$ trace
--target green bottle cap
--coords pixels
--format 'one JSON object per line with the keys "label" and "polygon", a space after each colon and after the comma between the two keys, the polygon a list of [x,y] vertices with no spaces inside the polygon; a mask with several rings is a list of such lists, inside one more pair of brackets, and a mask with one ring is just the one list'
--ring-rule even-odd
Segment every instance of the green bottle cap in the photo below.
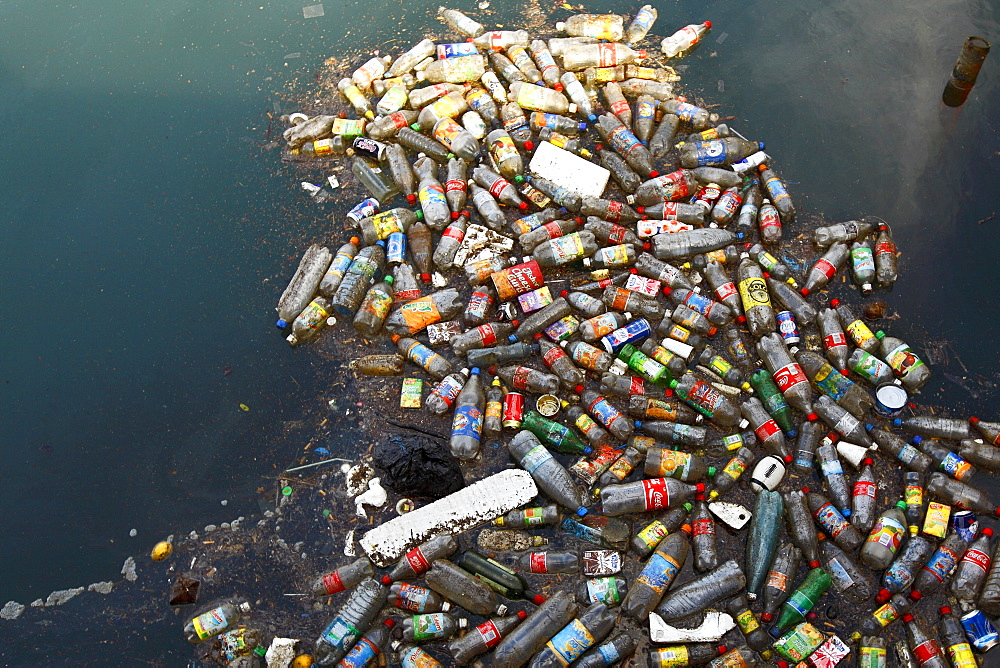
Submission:
{"label": "green bottle cap", "polygon": [[884,338],[886,335],[884,331],[880,330],[875,333],[875,337],[880,340]]}
{"label": "green bottle cap", "polygon": [[905,509],[906,507],[906,502],[902,500],[900,500],[894,505],[898,508],[901,509]]}
{"label": "green bottle cap", "polygon": [[709,466],[707,472],[708,477],[713,477],[715,476],[717,472],[717,468],[713,466]]}
{"label": "green bottle cap", "polygon": [[671,379],[669,383],[669,388],[672,389],[676,389],[679,384],[679,381],[675,379]]}

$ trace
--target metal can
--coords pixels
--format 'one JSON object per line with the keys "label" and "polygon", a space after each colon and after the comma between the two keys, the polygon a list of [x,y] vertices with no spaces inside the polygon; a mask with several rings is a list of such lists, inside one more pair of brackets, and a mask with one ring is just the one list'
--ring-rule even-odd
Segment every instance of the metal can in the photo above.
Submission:
{"label": "metal can", "polygon": [[652,333],[652,327],[649,321],[644,318],[640,318],[617,330],[603,337],[601,341],[605,349],[612,354],[616,354],[627,344],[637,345],[641,341],[649,337]]}
{"label": "metal can", "polygon": [[799,343],[801,339],[792,311],[784,310],[786,311],[780,311],[776,314],[776,318],[779,332],[786,345],[791,346]]}
{"label": "metal can", "polygon": [[874,406],[876,413],[884,417],[894,417],[900,414],[908,400],[908,394],[904,388],[893,383],[888,383],[877,388],[875,392],[875,397],[876,401]]}
{"label": "metal can", "polygon": [[952,517],[952,526],[954,531],[966,542],[971,543],[975,538],[979,531],[979,524],[974,512],[967,510],[957,510]]}
{"label": "metal can", "polygon": [[979,651],[985,653],[1000,642],[1000,634],[981,610],[974,610],[961,617],[960,621],[972,645]]}
{"label": "metal can", "polygon": [[511,391],[503,396],[502,409],[502,428],[516,429],[520,428],[522,422],[524,409],[524,395],[518,392]]}
{"label": "metal can", "polygon": [[407,247],[407,239],[405,233],[401,232],[394,232],[389,235],[387,242],[386,255],[387,264],[394,265],[402,264],[405,260]]}
{"label": "metal can", "polygon": [[364,218],[372,216],[378,212],[379,202],[374,198],[370,197],[363,200],[353,207],[345,216],[356,225]]}

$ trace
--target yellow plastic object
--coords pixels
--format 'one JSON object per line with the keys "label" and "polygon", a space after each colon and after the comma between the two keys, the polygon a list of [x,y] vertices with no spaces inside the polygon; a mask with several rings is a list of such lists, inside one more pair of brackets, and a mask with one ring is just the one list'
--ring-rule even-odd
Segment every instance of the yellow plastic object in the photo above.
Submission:
{"label": "yellow plastic object", "polygon": [[151,552],[151,558],[155,561],[162,561],[168,558],[172,553],[173,545],[169,542],[165,541],[161,541],[154,546]]}
{"label": "yellow plastic object", "polygon": [[304,654],[296,657],[291,664],[292,668],[306,668],[313,665],[313,658],[309,654]]}

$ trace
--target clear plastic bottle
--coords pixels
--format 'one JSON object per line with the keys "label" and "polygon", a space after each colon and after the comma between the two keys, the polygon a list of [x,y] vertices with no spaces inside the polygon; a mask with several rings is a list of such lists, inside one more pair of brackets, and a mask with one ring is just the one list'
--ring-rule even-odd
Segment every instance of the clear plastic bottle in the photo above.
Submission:
{"label": "clear plastic bottle", "polygon": [[705,490],[705,484],[690,485],[672,478],[657,478],[616,485],[608,485],[600,490],[600,494],[604,515],[615,516],[627,513],[665,509],[677,506]]}
{"label": "clear plastic bottle", "polygon": [[531,54],[546,85],[557,91],[562,91],[564,87],[560,80],[561,72],[552,55],[544,41],[540,40],[533,40],[528,47]]}
{"label": "clear plastic bottle", "polygon": [[668,58],[681,57],[690,53],[710,31],[712,25],[710,21],[706,21],[700,24],[690,24],[679,30],[672,35],[663,39],[660,46],[662,53]]}
{"label": "clear plastic bottle", "polygon": [[369,289],[353,319],[353,326],[363,337],[372,338],[380,331],[385,320],[388,315],[393,303],[393,292],[392,285],[394,280],[392,276],[385,276],[382,281],[375,284]]}
{"label": "clear plastic bottle", "polygon": [[443,59],[431,62],[423,71],[424,79],[431,83],[445,83],[460,84],[479,80],[486,70],[486,59],[480,54]]}
{"label": "clear plastic bottle", "polygon": [[193,644],[197,644],[223,633],[239,623],[240,619],[250,611],[250,605],[246,602],[226,602],[190,619],[185,625],[184,632],[186,639]]}
{"label": "clear plastic bottle", "polygon": [[892,239],[889,227],[883,224],[879,228],[879,232],[876,242],[874,254],[876,269],[876,277],[880,286],[890,286],[896,281],[898,274],[897,264],[896,247]]}
{"label": "clear plastic bottle", "polygon": [[466,665],[476,657],[497,646],[506,635],[523,621],[527,616],[527,612],[519,611],[514,615],[493,618],[476,627],[471,631],[449,642],[448,648],[457,665]]}
{"label": "clear plastic bottle", "polygon": [[771,622],[776,612],[791,592],[791,584],[802,558],[801,550],[790,542],[786,542],[778,550],[775,556],[763,588],[763,611],[760,618],[765,622]]}
{"label": "clear plastic bottle", "polygon": [[443,415],[450,409],[464,386],[469,373],[469,368],[463,368],[458,372],[454,372],[447,375],[433,387],[425,402],[425,406],[432,414]]}
{"label": "clear plastic bottle", "polygon": [[389,604],[399,609],[419,614],[431,612],[447,612],[453,606],[437,593],[424,587],[404,582],[395,582],[391,584],[387,600]]}
{"label": "clear plastic bottle", "polygon": [[622,633],[586,653],[574,664],[575,668],[601,668],[614,665],[626,659],[633,654],[636,648],[636,640],[627,634]]}
{"label": "clear plastic bottle", "polygon": [[423,39],[404,53],[396,58],[389,68],[386,77],[395,77],[400,76],[410,71],[420,62],[426,58],[435,55],[436,47],[433,41],[429,39]]}
{"label": "clear plastic bottle", "polygon": [[965,483],[948,477],[944,474],[936,472],[931,474],[927,487],[927,492],[932,496],[950,505],[987,515],[1000,516],[1000,508],[993,505],[986,493]]}
{"label": "clear plastic bottle", "polygon": [[905,625],[908,645],[910,649],[918,659],[920,668],[948,668],[948,663],[937,639],[926,632],[921,624],[917,622],[912,614],[907,613],[902,617]]}
{"label": "clear plastic bottle", "polygon": [[738,563],[734,560],[730,559],[715,569],[699,577],[671,590],[656,608],[656,612],[666,621],[677,620],[700,611],[717,602],[737,594],[746,587],[746,578]]}
{"label": "clear plastic bottle", "polygon": [[949,590],[954,597],[962,601],[974,602],[978,599],[991,566],[992,540],[993,530],[987,527],[983,529],[978,537],[966,550],[953,575]]}
{"label": "clear plastic bottle", "polygon": [[449,446],[452,454],[460,460],[470,460],[476,458],[479,454],[483,423],[483,413],[485,406],[485,398],[480,377],[480,371],[478,367],[473,367],[470,371],[470,375],[455,401],[455,409]]}
{"label": "clear plastic bottle", "polygon": [[618,615],[602,603],[594,603],[587,608],[585,612],[558,632],[532,660],[529,665],[532,668],[561,668],[573,662],[592,646],[605,638],[615,625]]}
{"label": "clear plastic bottle", "polygon": [[452,155],[470,161],[477,159],[481,152],[481,147],[473,134],[451,118],[443,118],[434,125],[432,132],[433,138],[449,149]]}
{"label": "clear plastic bottle", "polygon": [[764,652],[772,645],[772,639],[761,626],[756,616],[750,609],[746,596],[738,595],[731,599],[726,606],[727,611],[735,620],[748,645],[758,652]]}
{"label": "clear plastic bottle", "polygon": [[821,473],[831,497],[838,509],[847,517],[852,516],[851,495],[848,486],[848,479],[844,472],[836,447],[831,444],[822,444],[817,449],[816,453]]}
{"label": "clear plastic bottle", "polygon": [[579,573],[580,568],[579,557],[576,553],[566,552],[545,551],[541,552],[530,552],[521,556],[518,562],[520,569],[525,572],[539,574]]}
{"label": "clear plastic bottle", "polygon": [[545,601],[522,623],[515,628],[501,641],[494,654],[491,665],[502,667],[512,667],[525,665],[528,661],[547,641],[576,616],[578,606],[572,594],[566,591],[559,591]]}
{"label": "clear plastic bottle", "polygon": [[359,635],[365,632],[372,623],[386,601],[388,589],[373,579],[367,579],[359,584],[353,591],[350,597],[339,609],[317,640],[314,655],[316,663],[323,666],[332,665],[344,658],[358,640]]}
{"label": "clear plastic bottle", "polygon": [[527,46],[529,39],[528,31],[522,30],[493,30],[495,31],[486,32],[474,38],[472,41],[477,47],[487,51],[499,51],[504,50],[513,45]]}
{"label": "clear plastic bottle", "polygon": [[[615,116],[611,114],[604,114],[598,118],[595,128],[613,150],[619,154],[631,168],[645,178],[654,178],[659,175],[654,168],[652,156],[649,151],[630,130]],[[662,259],[668,259],[658,255]]]}
{"label": "clear plastic bottle", "polygon": [[566,469],[551,454],[532,432],[521,429],[507,446],[511,454],[525,470],[529,471],[541,491],[558,504],[582,516],[587,515],[580,490],[576,486]]}
{"label": "clear plastic bottle", "polygon": [[433,641],[451,638],[461,629],[467,628],[468,620],[464,618],[456,618],[444,612],[434,612],[430,613],[418,614],[404,619],[397,634],[404,640],[418,642]]}
{"label": "clear plastic bottle", "polygon": [[861,550],[860,557],[863,562],[874,570],[882,571],[890,566],[901,543],[907,532],[907,524],[904,512],[906,505],[904,501],[898,501],[895,506],[883,512],[873,526],[865,543]]}
{"label": "clear plastic bottle", "polygon": [[390,334],[397,334],[401,336],[412,335],[425,329],[428,325],[453,318],[462,311],[464,305],[462,299],[457,290],[453,289],[445,289],[420,298],[402,305],[391,313],[384,323],[384,330]]}
{"label": "clear plastic bottle", "polygon": [[363,557],[353,562],[321,576],[313,581],[309,588],[310,596],[321,597],[331,595],[353,587],[363,580],[374,576],[373,565],[367,557]]}
{"label": "clear plastic bottle", "polygon": [[481,580],[446,559],[436,559],[430,566],[424,577],[428,587],[474,615],[487,616],[495,612],[500,604],[497,594]]}
{"label": "clear plastic bottle", "polygon": [[484,27],[460,11],[443,7],[438,7],[438,16],[453,30],[466,37],[473,38],[478,37],[484,33]]}
{"label": "clear plastic bottle", "polygon": [[690,548],[690,526],[684,525],[681,531],[667,535],[659,544],[654,552],[647,561],[639,575],[635,578],[621,606],[623,613],[635,620],[644,623],[663,596],[686,561]]}
{"label": "clear plastic bottle", "polygon": [[756,436],[758,441],[765,451],[779,457],[787,463],[791,461],[791,456],[786,443],[785,437],[778,424],[770,415],[759,399],[755,397],[748,397],[739,408],[743,417],[748,421]]}
{"label": "clear plastic bottle", "polygon": [[929,368],[911,348],[904,342],[897,338],[887,335],[881,330],[874,335],[880,344],[881,357],[888,363],[896,376],[909,391],[915,391],[930,379],[931,373]]}
{"label": "clear plastic bottle", "polygon": [[855,527],[849,523],[843,515],[826,496],[818,492],[811,491],[807,488],[803,488],[811,514],[823,531],[845,550],[853,553],[865,540]]}
{"label": "clear plastic bottle", "polygon": [[454,156],[447,147],[427,136],[419,133],[408,127],[398,129],[396,136],[396,141],[412,151],[419,153],[424,153],[432,158],[439,163],[445,163]]}
{"label": "clear plastic bottle", "polygon": [[924,596],[928,596],[939,590],[946,580],[955,569],[968,546],[968,542],[957,533],[951,533],[938,546],[922,568],[916,572],[913,584],[913,590],[918,591]]}
{"label": "clear plastic bottle", "polygon": [[621,15],[609,14],[575,14],[562,21],[555,23],[556,32],[563,32],[573,37],[583,37],[606,40],[613,42],[622,41],[624,34],[624,19]]}
{"label": "clear plastic bottle", "polygon": [[330,266],[332,258],[331,252],[327,248],[314,243],[308,248],[303,256],[295,273],[279,299],[277,308],[279,319],[276,326],[283,329],[309,304],[316,292],[327,270]]}

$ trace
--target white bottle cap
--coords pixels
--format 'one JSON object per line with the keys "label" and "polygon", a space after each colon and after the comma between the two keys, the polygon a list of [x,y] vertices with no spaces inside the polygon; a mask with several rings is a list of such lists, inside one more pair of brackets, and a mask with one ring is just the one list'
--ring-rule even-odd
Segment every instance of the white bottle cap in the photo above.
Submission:
{"label": "white bottle cap", "polygon": [[564,31],[565,27],[565,22],[556,22],[555,27],[556,32],[560,32]]}
{"label": "white bottle cap", "polygon": [[570,103],[568,106],[568,112],[571,114],[577,113],[578,107],[575,103]]}

